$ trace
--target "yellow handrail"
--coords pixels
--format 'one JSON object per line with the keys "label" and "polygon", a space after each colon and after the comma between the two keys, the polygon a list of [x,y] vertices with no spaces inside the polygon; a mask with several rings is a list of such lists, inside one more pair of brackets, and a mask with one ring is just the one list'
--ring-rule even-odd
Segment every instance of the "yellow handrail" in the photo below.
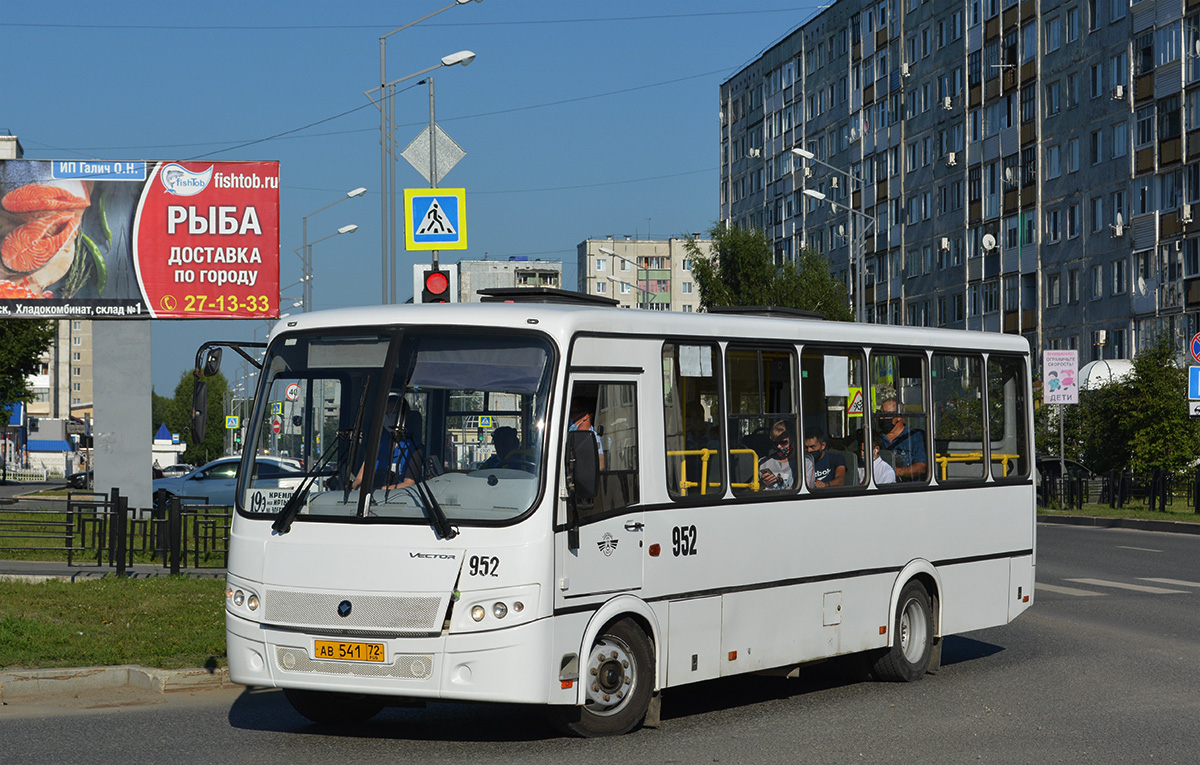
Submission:
{"label": "yellow handrail", "polygon": [[[937,454],[934,459],[940,467],[941,473],[941,480],[946,480],[948,464],[952,462],[959,463],[979,462],[983,460],[983,452],[969,452],[946,454]],[[1007,477],[1009,462],[1019,459],[1021,454],[991,453],[991,461],[1002,463],[1002,476]]]}
{"label": "yellow handrail", "polygon": [[[666,456],[675,457],[699,456],[701,460],[701,478],[699,482],[688,481],[686,475],[687,465],[686,460],[681,460],[680,469],[680,488],[681,496],[686,496],[688,488],[700,487],[702,496],[706,494],[707,488],[721,488],[721,482],[709,483],[707,479],[708,465],[709,458],[720,454],[719,450],[706,448],[691,450],[668,450]],[[751,481],[746,483],[739,483],[731,482],[731,486],[735,488],[749,488],[756,492],[761,489],[757,467],[758,463],[757,453],[752,449],[729,449],[729,455],[740,454],[750,454],[754,459],[755,470]]]}

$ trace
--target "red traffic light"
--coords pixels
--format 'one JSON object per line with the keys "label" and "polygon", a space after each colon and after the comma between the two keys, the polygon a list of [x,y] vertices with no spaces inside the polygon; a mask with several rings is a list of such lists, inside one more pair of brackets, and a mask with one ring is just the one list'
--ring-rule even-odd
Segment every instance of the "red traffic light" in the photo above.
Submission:
{"label": "red traffic light", "polygon": [[439,270],[432,270],[425,275],[422,303],[445,303],[450,302],[449,290],[450,286],[450,281],[447,273]]}

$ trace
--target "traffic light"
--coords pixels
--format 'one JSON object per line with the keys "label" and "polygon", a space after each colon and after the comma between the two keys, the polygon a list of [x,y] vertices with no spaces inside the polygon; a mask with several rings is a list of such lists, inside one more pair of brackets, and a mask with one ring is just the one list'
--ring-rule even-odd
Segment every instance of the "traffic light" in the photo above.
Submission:
{"label": "traffic light", "polygon": [[431,270],[424,275],[424,286],[422,294],[422,303],[446,303],[451,302],[449,273],[441,270]]}

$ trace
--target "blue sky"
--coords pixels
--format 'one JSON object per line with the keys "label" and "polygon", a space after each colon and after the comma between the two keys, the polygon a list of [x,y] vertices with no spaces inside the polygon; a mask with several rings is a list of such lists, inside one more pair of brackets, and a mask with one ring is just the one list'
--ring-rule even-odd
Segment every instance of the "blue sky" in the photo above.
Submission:
{"label": "blue sky", "polygon": [[[388,38],[387,77],[391,81],[438,63],[442,56],[467,48],[478,55],[473,64],[434,71],[437,122],[467,153],[439,185],[465,188],[470,249],[442,255],[446,261],[517,256],[564,261],[567,286],[575,285],[575,246],[586,238],[610,235],[661,238],[706,230],[718,215],[718,84],[819,9],[802,1],[630,0],[485,0],[459,6]],[[379,36],[450,4],[450,0],[327,2],[50,2],[7,5],[1,22],[7,73],[0,126],[20,138],[27,158],[278,160],[281,164],[281,286],[299,279],[302,218],[362,185],[369,193],[309,217],[310,242],[353,222],[359,231],[314,245],[314,304],[317,309],[381,303],[379,114],[362,93],[379,85]],[[203,340],[263,338],[264,321],[157,321],[153,324],[152,365],[155,390],[169,396]],[[428,89],[423,85],[404,90],[397,98],[398,140],[403,148],[429,121]],[[411,295],[411,266],[429,254],[399,252],[400,301]],[[425,187],[423,177],[401,160],[397,186]]]}

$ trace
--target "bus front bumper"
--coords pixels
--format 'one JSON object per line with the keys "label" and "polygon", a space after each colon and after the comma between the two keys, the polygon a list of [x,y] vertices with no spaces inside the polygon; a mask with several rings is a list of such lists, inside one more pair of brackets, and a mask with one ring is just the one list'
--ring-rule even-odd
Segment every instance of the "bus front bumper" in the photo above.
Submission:
{"label": "bus front bumper", "polygon": [[[427,637],[386,638],[316,635],[276,629],[243,619],[226,611],[227,650],[231,680],[247,686],[289,688],[392,696],[405,698],[486,701],[510,703],[548,703],[560,686],[551,657],[551,620],[543,619],[501,630]],[[316,640],[358,643],[384,643],[384,662],[353,661],[316,658]]]}

